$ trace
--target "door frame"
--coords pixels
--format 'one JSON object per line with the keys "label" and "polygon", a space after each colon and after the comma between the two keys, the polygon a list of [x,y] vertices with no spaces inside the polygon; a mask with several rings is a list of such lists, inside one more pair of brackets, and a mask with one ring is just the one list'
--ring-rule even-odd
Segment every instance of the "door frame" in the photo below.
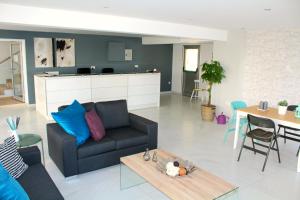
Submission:
{"label": "door frame", "polygon": [[1,41],[10,42],[20,42],[21,46],[22,60],[22,74],[24,95],[24,100],[26,104],[29,104],[28,86],[27,71],[26,54],[26,46],[25,39],[14,39],[4,38],[0,38],[0,43]]}

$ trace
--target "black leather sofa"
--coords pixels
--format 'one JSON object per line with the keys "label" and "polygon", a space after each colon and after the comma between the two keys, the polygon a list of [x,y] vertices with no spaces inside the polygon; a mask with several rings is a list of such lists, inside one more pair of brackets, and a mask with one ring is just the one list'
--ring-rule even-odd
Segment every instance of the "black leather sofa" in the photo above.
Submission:
{"label": "black leather sofa", "polygon": [[28,168],[17,180],[22,186],[28,195],[31,200],[63,200],[63,197],[50,177],[44,167],[41,163],[41,158],[39,149],[35,146],[32,147],[24,148],[18,150],[25,163],[29,166]]}
{"label": "black leather sofa", "polygon": [[[51,158],[65,177],[68,177],[91,171],[110,166],[115,165],[120,163],[120,157],[121,157],[145,151],[146,148],[153,149],[157,148],[157,138],[158,124],[152,121],[128,112],[127,108],[127,104],[125,100],[120,100],[114,101],[93,103],[93,102],[82,104],[86,110],[95,109],[102,120],[106,131],[106,136],[101,141],[96,142],[90,138],[83,144],[77,147],[75,142],[75,138],[69,135],[56,123],[47,124],[47,131],[49,154]],[[58,109],[61,110],[67,106],[63,106]]]}

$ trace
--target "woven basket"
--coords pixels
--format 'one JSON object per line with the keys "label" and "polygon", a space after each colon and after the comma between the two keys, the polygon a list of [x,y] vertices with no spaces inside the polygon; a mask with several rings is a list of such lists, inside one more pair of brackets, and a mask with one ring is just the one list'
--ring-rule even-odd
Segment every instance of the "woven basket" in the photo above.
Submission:
{"label": "woven basket", "polygon": [[212,105],[208,106],[209,105],[203,105],[202,104],[201,109],[202,120],[207,121],[213,121],[215,117],[215,114],[216,106]]}

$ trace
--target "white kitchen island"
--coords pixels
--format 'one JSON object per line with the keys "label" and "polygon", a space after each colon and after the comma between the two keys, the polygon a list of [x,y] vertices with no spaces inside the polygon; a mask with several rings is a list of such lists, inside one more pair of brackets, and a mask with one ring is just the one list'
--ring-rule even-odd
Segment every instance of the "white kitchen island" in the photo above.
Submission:
{"label": "white kitchen island", "polygon": [[138,73],[134,74],[120,74],[98,75],[64,75],[48,77],[44,75],[34,75],[36,110],[49,119],[51,119],[51,112],[56,112],[59,106],[71,104],[76,98],[80,103],[93,102],[106,101],[123,99],[127,99],[128,108],[129,110],[153,107],[159,107],[160,103],[160,73]]}

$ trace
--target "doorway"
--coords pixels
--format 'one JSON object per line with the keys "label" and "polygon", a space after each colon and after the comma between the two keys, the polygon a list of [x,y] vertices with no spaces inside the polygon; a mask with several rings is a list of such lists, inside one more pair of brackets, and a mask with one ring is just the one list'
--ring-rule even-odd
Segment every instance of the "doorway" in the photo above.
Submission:
{"label": "doorway", "polygon": [[10,41],[6,40],[4,41],[0,41],[0,106],[18,104],[25,102],[24,87],[24,76],[23,61],[22,42],[20,41]]}

